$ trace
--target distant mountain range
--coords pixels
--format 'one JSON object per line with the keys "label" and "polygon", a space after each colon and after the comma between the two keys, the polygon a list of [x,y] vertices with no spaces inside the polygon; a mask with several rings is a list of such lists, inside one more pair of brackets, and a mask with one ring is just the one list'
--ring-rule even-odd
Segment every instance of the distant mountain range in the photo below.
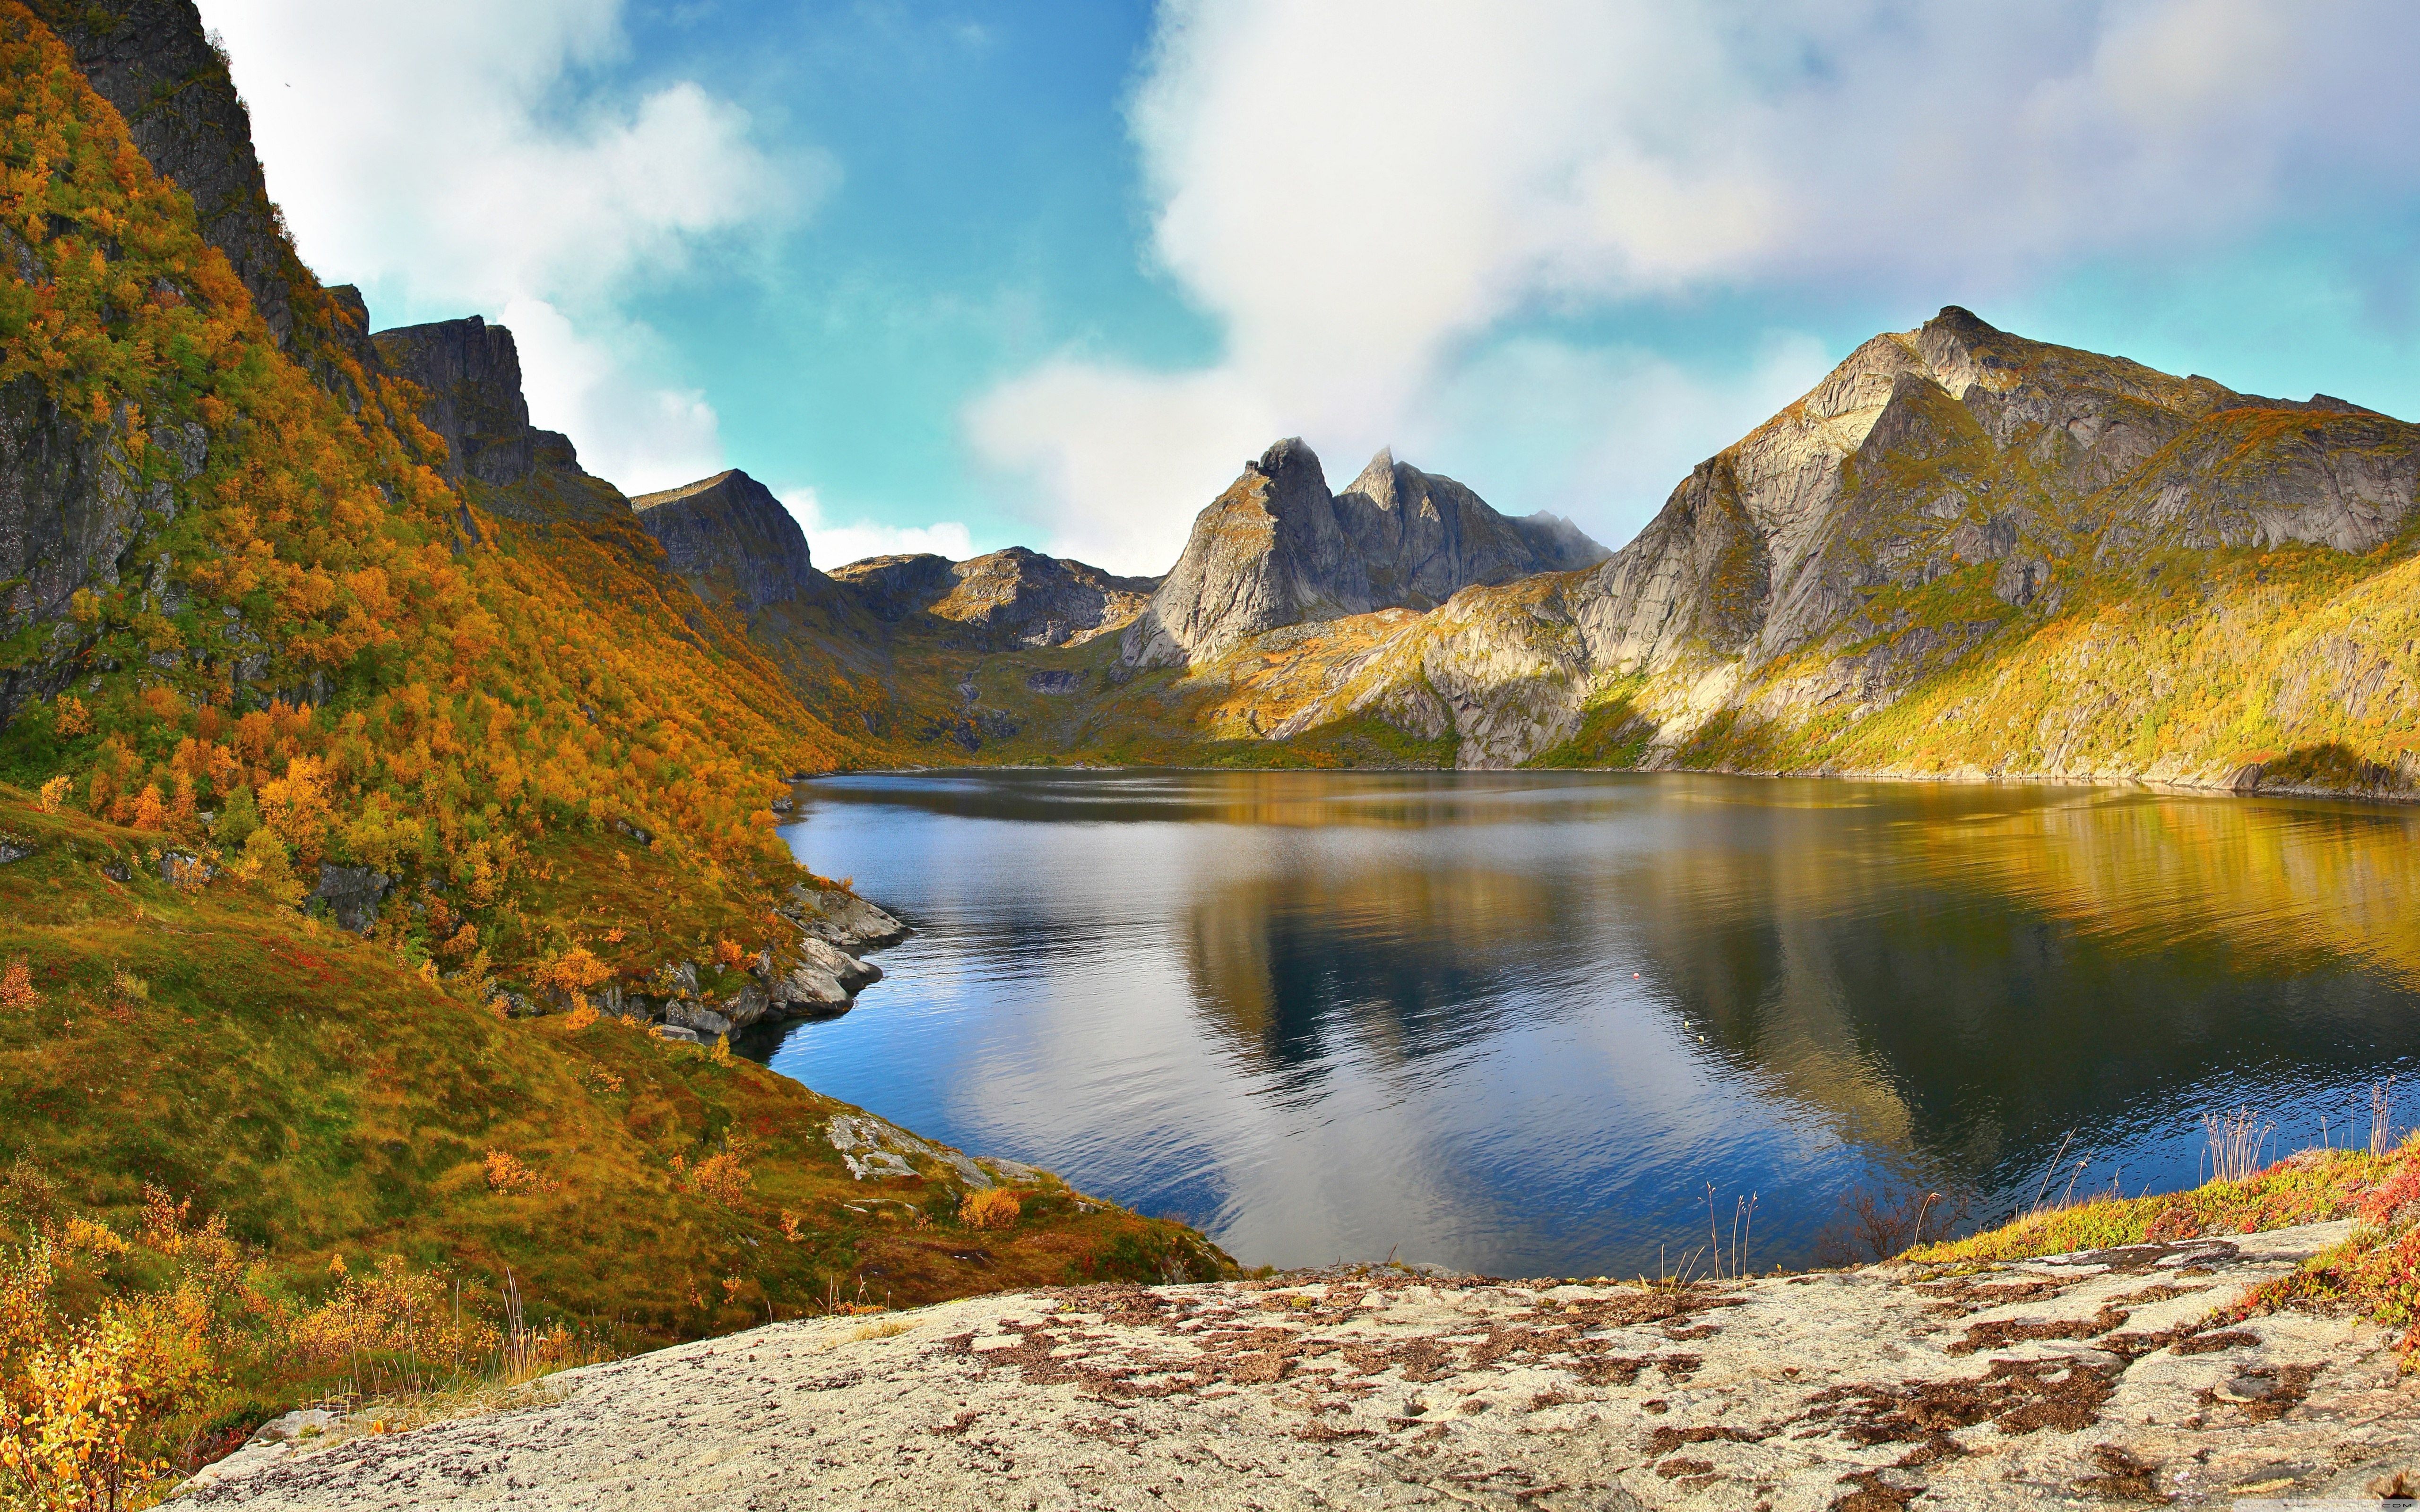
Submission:
{"label": "distant mountain range", "polygon": [[[1204,509],[1166,578],[1130,580],[1016,548],[959,564],[920,556],[851,563],[824,578],[822,623],[773,633],[785,656],[874,674],[886,710],[870,728],[924,759],[1405,763],[1490,767],[1530,764],[2153,780],[2209,786],[2406,795],[2420,787],[2412,563],[2420,429],[2337,398],[2274,399],[2012,335],[1955,306],[1916,330],[1869,340],[1804,397],[1692,471],[1644,532],[1615,554],[1556,517],[1505,517],[1466,486],[1380,455],[1340,494],[1300,440],[1277,442]],[[670,520],[651,528],[703,594],[736,569],[706,569]],[[794,528],[777,548],[786,574],[812,573]],[[733,516],[725,556],[752,539]]]}

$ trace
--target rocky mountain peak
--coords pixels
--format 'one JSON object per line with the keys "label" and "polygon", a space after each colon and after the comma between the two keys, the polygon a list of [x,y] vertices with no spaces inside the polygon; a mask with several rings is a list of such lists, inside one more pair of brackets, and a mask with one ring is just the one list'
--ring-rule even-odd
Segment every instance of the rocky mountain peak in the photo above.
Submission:
{"label": "rocky mountain peak", "polygon": [[823,592],[830,581],[813,568],[809,545],[797,520],[768,487],[743,471],[729,470],[681,487],[638,496],[630,501],[644,528],[664,548],[674,567],[703,598],[733,602],[751,612]]}
{"label": "rocky mountain peak", "polygon": [[445,440],[449,451],[444,475],[457,485],[473,480],[502,487],[526,481],[537,465],[540,446],[571,454],[571,441],[558,433],[535,431],[531,425],[515,340],[509,329],[473,316],[378,332],[370,339],[389,370],[417,384],[427,395],[421,419]]}
{"label": "rocky mountain peak", "polygon": [[1020,547],[1013,547],[954,563],[933,553],[870,558],[839,567],[830,575],[845,592],[877,620],[895,625],[920,614],[939,622],[948,642],[981,649],[1032,648],[1079,644],[1126,626],[1137,617],[1158,579],[1120,577],[1079,562],[1056,558]]}
{"label": "rocky mountain peak", "polygon": [[1285,625],[1400,606],[1426,610],[1467,586],[1589,565],[1606,553],[1568,522],[1549,516],[1516,521],[1500,515],[1465,486],[1400,462],[1384,447],[1342,495],[1329,493],[1317,455],[1297,437],[1274,444],[1198,517],[1184,553],[1121,648],[1128,660],[1140,665],[1176,665],[1215,659],[1254,636]]}

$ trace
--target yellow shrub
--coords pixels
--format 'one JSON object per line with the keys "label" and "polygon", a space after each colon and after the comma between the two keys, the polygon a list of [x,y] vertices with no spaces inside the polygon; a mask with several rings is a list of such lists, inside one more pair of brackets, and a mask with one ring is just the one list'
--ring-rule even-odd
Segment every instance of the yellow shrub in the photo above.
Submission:
{"label": "yellow shrub", "polygon": [[737,1207],[744,1200],[753,1175],[743,1164],[738,1151],[727,1149],[708,1157],[688,1172],[687,1182],[691,1191],[712,1198],[727,1207]]}
{"label": "yellow shrub", "polygon": [[128,1253],[130,1247],[127,1242],[106,1225],[78,1217],[70,1217],[65,1226],[63,1242],[68,1250],[85,1253],[100,1258],[109,1258]]}
{"label": "yellow shrub", "polygon": [[69,776],[61,773],[45,781],[39,789],[38,800],[41,812],[55,813],[71,794],[73,783]]}
{"label": "yellow shrub", "polygon": [[567,1029],[576,1032],[594,1026],[598,1020],[600,1015],[584,995],[574,994],[571,1012],[566,1017],[566,1026]]}
{"label": "yellow shrub", "polygon": [[496,1328],[474,1314],[458,1310],[449,1286],[434,1273],[409,1272],[401,1255],[389,1255],[370,1273],[341,1273],[337,1289],[322,1304],[295,1320],[287,1333],[294,1350],[312,1360],[339,1360],[359,1351],[398,1351],[429,1361],[486,1355],[501,1342]]}
{"label": "yellow shrub", "polygon": [[962,1201],[958,1216],[968,1227],[978,1229],[1007,1229],[1013,1227],[1021,1218],[1021,1203],[1014,1192],[996,1188],[982,1192],[970,1192]]}
{"label": "yellow shrub", "polygon": [[491,1149],[487,1153],[484,1161],[488,1183],[492,1191],[507,1194],[556,1190],[560,1183],[544,1180],[516,1156],[508,1152]]}

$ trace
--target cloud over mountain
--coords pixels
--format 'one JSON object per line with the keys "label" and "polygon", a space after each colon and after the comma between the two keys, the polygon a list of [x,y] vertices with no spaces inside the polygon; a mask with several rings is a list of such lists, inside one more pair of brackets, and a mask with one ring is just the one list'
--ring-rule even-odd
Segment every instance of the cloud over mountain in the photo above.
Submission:
{"label": "cloud over mountain", "polygon": [[[2420,38],[2420,13],[2379,3],[2289,11],[2243,0],[1913,8],[1882,3],[1617,7],[1553,0],[1484,8],[1416,0],[1171,0],[1129,113],[1145,172],[1156,260],[1223,331],[1224,352],[1210,369],[1171,375],[1074,353],[976,403],[969,434],[993,466],[1029,474],[1047,508],[1089,523],[1152,512],[1120,528],[1138,542],[1169,532],[1230,472],[1244,417],[1273,417],[1259,436],[1298,431],[1347,454],[1392,440],[1421,451],[1458,426],[1456,373],[1494,363],[1508,324],[1747,288],[1851,289],[1922,304],[1954,293],[1978,300],[2086,260],[2256,234],[2281,218],[2420,187],[2420,162],[2401,147],[2420,126],[2420,102],[2398,78]],[[1124,437],[1194,433],[1207,412],[1222,428],[1200,456],[1153,453],[1115,477],[1068,458],[1098,455],[1104,414]],[[1762,411],[1772,382],[1707,375],[1695,381],[1736,388],[1734,430]],[[1608,445],[1655,439],[1608,415]]]}

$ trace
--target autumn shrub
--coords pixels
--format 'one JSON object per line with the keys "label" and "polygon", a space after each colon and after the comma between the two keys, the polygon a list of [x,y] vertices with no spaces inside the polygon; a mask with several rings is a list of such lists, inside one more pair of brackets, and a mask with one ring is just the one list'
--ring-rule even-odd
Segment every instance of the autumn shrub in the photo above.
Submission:
{"label": "autumn shrub", "polygon": [[42,995],[33,985],[27,959],[21,956],[9,963],[5,971],[0,971],[0,1008],[21,1011],[31,1011],[42,1002]]}
{"label": "autumn shrub", "polygon": [[1022,1215],[1022,1206],[1016,1194],[1004,1188],[994,1188],[983,1191],[967,1193],[958,1208],[959,1220],[969,1227],[980,1230],[1004,1230],[1014,1227]]}
{"label": "autumn shrub", "polygon": [[136,1442],[141,1429],[186,1398],[208,1378],[209,1355],[189,1335],[154,1332],[141,1310],[111,1305],[91,1322],[63,1326],[52,1341],[32,1351],[0,1401],[0,1463],[23,1502],[37,1507],[105,1511],[152,1504],[154,1489],[171,1474],[165,1459],[144,1454]]}
{"label": "autumn shrub", "polygon": [[541,990],[560,994],[567,999],[581,995],[611,980],[612,970],[584,945],[576,944],[541,961],[532,969],[531,978],[534,985]]}
{"label": "autumn shrub", "polygon": [[566,1028],[576,1033],[594,1026],[601,1016],[584,995],[574,994],[571,1009],[566,1019]]}
{"label": "autumn shrub", "polygon": [[72,794],[73,779],[63,773],[49,779],[42,783],[38,794],[38,806],[43,813],[55,813]]}
{"label": "autumn shrub", "polygon": [[713,951],[714,962],[718,967],[727,970],[738,968],[748,958],[748,951],[737,942],[728,937],[721,937],[716,941]]}
{"label": "autumn shrub", "polygon": [[559,1183],[546,1179],[511,1152],[491,1149],[487,1151],[483,1162],[487,1183],[491,1191],[507,1195],[557,1190]]}
{"label": "autumn shrub", "polygon": [[357,1353],[395,1353],[429,1361],[459,1361],[483,1357],[500,1347],[500,1332],[474,1313],[463,1314],[446,1281],[433,1273],[411,1272],[402,1255],[388,1255],[369,1272],[345,1271],[332,1295],[289,1324],[286,1337],[304,1359],[334,1362]]}
{"label": "autumn shrub", "polygon": [[301,903],[308,890],[294,874],[287,844],[277,831],[264,825],[253,832],[244,845],[241,857],[233,870],[240,878],[259,887],[268,896],[289,906]]}
{"label": "autumn shrub", "polygon": [[735,1146],[716,1152],[690,1165],[683,1156],[675,1155],[673,1163],[676,1176],[687,1189],[733,1209],[744,1203],[754,1178],[744,1163],[745,1149]]}

